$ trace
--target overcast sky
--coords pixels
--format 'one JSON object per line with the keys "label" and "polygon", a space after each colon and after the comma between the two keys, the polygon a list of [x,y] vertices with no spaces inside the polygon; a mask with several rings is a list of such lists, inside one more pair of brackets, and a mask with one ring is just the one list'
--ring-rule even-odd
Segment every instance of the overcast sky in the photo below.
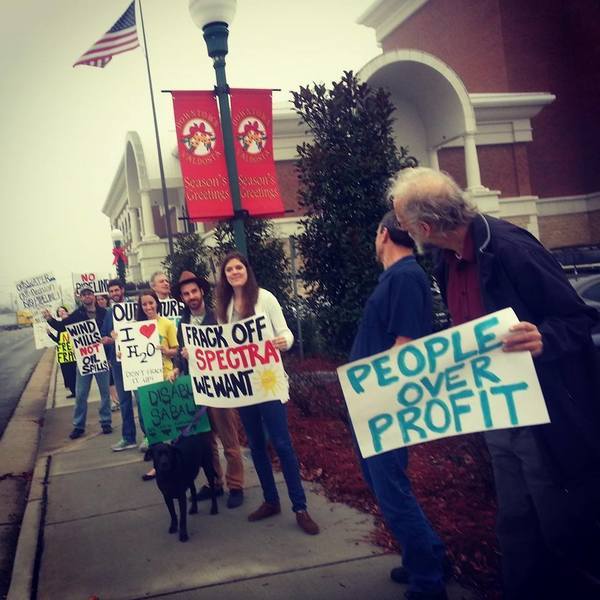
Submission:
{"label": "overcast sky", "polygon": [[[152,121],[145,64],[141,48],[117,56],[103,69],[81,66],[72,69],[72,64],[117,20],[131,0],[0,0],[3,11],[0,26],[0,153],[0,195],[4,212],[0,249],[3,276],[0,285],[0,304],[8,304],[16,280],[52,270],[66,288],[72,272],[111,272],[111,243],[109,221],[100,211],[122,155],[126,131],[151,129]],[[289,90],[315,81],[328,82],[339,78],[344,69],[358,70],[379,53],[373,30],[356,24],[356,19],[374,0],[238,0],[237,14],[230,28],[230,53],[226,61],[229,84],[236,87],[271,87],[285,90],[274,95],[276,105],[289,101]],[[212,89],[215,74],[200,31],[192,23],[188,10],[188,0],[142,0],[163,152],[171,151],[172,107],[170,96],[160,93],[160,89]]]}

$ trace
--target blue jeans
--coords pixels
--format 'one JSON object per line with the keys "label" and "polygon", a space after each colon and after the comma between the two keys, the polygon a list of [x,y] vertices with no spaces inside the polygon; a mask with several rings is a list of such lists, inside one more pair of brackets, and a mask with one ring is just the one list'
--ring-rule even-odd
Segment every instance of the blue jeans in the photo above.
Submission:
{"label": "blue jeans", "polygon": [[132,391],[124,391],[122,367],[118,361],[111,361],[110,366],[119,401],[122,420],[122,438],[128,443],[136,444],[136,430],[132,400]]}
{"label": "blue jeans", "polygon": [[383,515],[402,551],[403,563],[409,574],[409,590],[419,592],[427,592],[431,593],[442,590],[445,586],[443,578],[443,565],[445,554],[444,545],[432,528],[413,494],[406,472],[408,461],[408,452],[406,447],[383,453],[366,459],[360,458],[361,466],[365,480],[375,495]]}
{"label": "blue jeans", "polygon": [[268,401],[260,404],[237,408],[247,436],[251,451],[253,462],[259,478],[263,492],[265,502],[275,504],[279,502],[279,497],[275,482],[271,463],[267,450],[267,445],[263,426],[264,422],[270,441],[279,457],[290,500],[294,512],[306,510],[306,498],[301,481],[298,462],[288,430],[287,417],[287,407],[279,401]]}
{"label": "blue jeans", "polygon": [[75,428],[84,430],[86,425],[87,409],[87,402],[92,380],[95,376],[99,389],[101,398],[99,411],[100,425],[111,425],[110,395],[109,388],[110,375],[108,371],[86,375],[81,375],[77,369],[76,378],[75,407],[73,417],[73,424]]}

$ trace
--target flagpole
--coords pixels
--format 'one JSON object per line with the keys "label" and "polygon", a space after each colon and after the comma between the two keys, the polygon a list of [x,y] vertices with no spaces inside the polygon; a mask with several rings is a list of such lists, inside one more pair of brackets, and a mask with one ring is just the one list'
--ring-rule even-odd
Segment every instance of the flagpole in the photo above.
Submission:
{"label": "flagpole", "polygon": [[168,200],[160,142],[153,91],[147,44],[146,39],[141,1],[142,0],[138,0],[142,33],[144,44],[144,53],[146,61],[149,88],[152,110],[158,158],[160,176],[162,189],[163,203],[168,241],[169,249],[169,255],[172,259],[174,252],[173,241],[171,229]]}

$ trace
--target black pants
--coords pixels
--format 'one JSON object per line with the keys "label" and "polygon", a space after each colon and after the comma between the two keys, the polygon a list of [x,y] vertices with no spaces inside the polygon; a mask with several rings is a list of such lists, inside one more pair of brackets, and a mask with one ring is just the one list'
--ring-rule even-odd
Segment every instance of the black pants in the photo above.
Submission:
{"label": "black pants", "polygon": [[76,362],[70,362],[68,363],[61,363],[60,365],[65,386],[70,390],[71,394],[75,395],[76,368]]}
{"label": "black pants", "polygon": [[502,556],[502,571],[505,600],[531,600],[539,598],[552,599],[564,596],[564,586],[571,587],[573,583],[563,569],[572,558],[576,561],[583,548],[590,547],[590,527],[576,490],[566,490],[557,483],[538,444],[532,428],[521,428],[486,432],[485,437],[492,458],[498,502],[497,530]]}

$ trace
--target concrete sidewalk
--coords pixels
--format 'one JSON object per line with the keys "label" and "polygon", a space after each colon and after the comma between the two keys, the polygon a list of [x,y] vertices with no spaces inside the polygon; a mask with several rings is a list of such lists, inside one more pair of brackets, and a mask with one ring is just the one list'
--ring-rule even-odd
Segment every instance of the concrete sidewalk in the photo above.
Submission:
{"label": "concrete sidewalk", "polygon": [[[322,529],[319,536],[306,536],[296,525],[281,474],[276,477],[282,501],[282,514],[258,523],[247,522],[247,514],[262,502],[262,493],[247,450],[244,457],[246,476],[245,504],[230,511],[221,497],[218,515],[210,516],[208,503],[200,503],[199,514],[188,516],[189,542],[180,544],[175,535],[168,535],[169,516],[155,482],[141,482],[141,476],[149,466],[137,450],[114,453],[109,447],[120,439],[120,415],[113,412],[113,435],[102,435],[98,423],[97,385],[92,384],[86,436],[72,442],[67,436],[71,429],[72,401],[67,401],[62,386],[51,386],[36,468],[21,534],[9,600],[30,598],[29,585],[39,600],[167,598],[172,600],[195,599],[344,599],[375,598],[382,600],[403,598],[404,587],[389,581],[389,569],[399,563],[399,557],[387,554],[365,540],[372,529],[372,518],[344,505],[328,502],[315,485],[305,482],[310,512]],[[474,597],[455,584],[449,584],[449,597],[453,600]]]}

